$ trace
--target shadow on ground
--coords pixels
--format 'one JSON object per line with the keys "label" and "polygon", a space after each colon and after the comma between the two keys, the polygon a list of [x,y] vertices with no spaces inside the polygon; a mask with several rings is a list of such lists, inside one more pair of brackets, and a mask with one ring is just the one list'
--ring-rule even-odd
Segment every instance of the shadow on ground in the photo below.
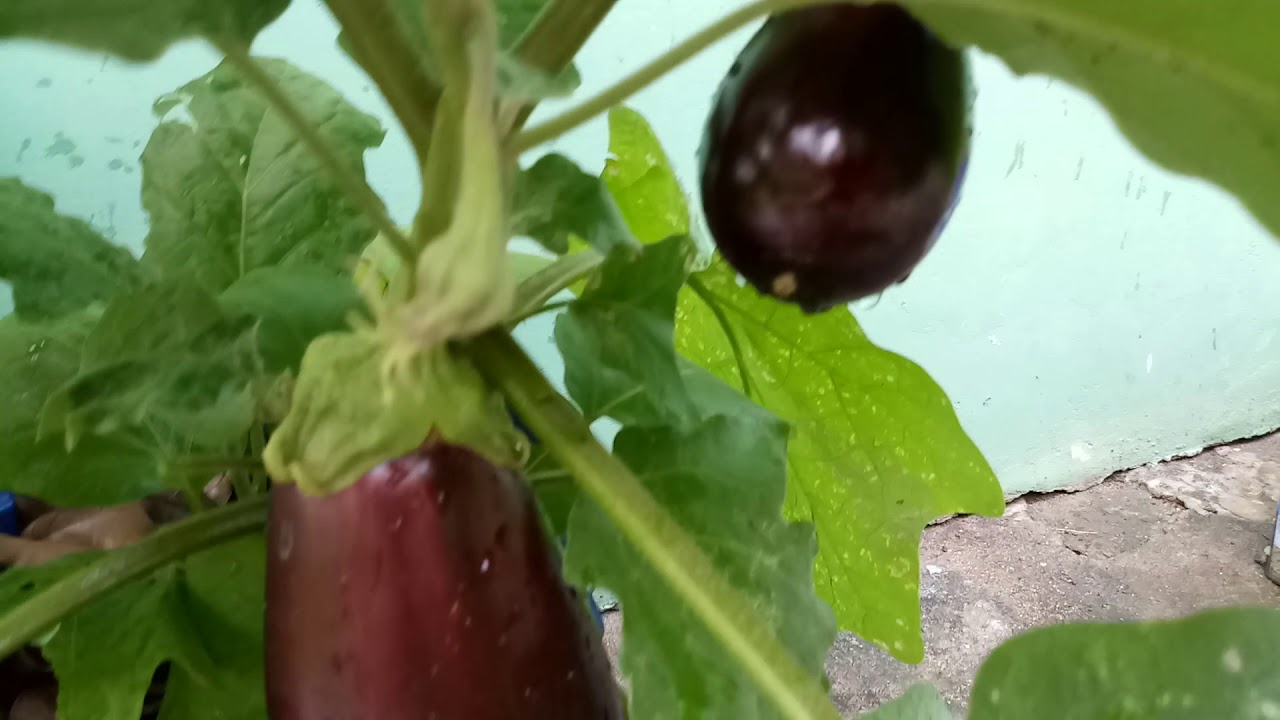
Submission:
{"label": "shadow on ground", "polygon": [[[1003,519],[957,518],[926,529],[921,548],[921,600],[927,659],[918,666],[905,665],[851,634],[841,634],[827,661],[834,701],[847,718],[895,698],[914,682],[930,681],[946,696],[957,716],[963,717],[973,676],[987,654],[1010,636],[1035,627],[1062,622],[1164,619],[1218,606],[1256,604],[1280,606],[1280,590],[1264,576],[1258,556],[1269,543],[1280,484],[1280,434],[1214,449],[1197,456],[1123,472],[1085,491],[1028,496],[1011,502]],[[606,615],[606,645],[616,658],[621,622],[619,613]]]}

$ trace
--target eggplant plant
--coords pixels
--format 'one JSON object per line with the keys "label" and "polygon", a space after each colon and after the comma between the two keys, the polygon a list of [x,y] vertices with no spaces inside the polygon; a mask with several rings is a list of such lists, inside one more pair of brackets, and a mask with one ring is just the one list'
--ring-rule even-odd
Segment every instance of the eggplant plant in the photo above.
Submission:
{"label": "eggplant plant", "polygon": [[[37,39],[137,62],[158,60],[175,41],[202,37],[224,56],[220,65],[154,102],[160,120],[141,154],[141,195],[151,226],[138,256],[55,208],[55,197],[16,178],[0,179],[0,276],[13,290],[14,312],[0,321],[0,485],[64,507],[108,505],[177,492],[189,511],[122,548],[77,553],[0,573],[0,659],[48,662],[61,720],[455,718],[836,718],[822,665],[838,630],[854,632],[906,663],[922,661],[918,543],[925,524],[946,514],[1000,515],[1002,488],[926,370],[868,340],[846,303],[903,281],[945,231],[948,214],[962,200],[973,96],[965,53],[989,51],[1020,73],[1047,73],[1094,94],[1137,148],[1172,170],[1202,177],[1232,192],[1272,231],[1280,230],[1280,158],[1273,128],[1280,113],[1280,5],[1242,0],[1226,11],[1207,0],[905,0],[898,4],[797,0],[750,0],[594,96],[577,98],[577,53],[608,16],[616,0],[324,0],[342,30],[336,44],[369,76],[407,137],[423,192],[411,222],[398,225],[365,179],[364,152],[381,144],[387,129],[304,68],[251,52],[254,37],[283,13],[289,0],[6,0],[0,4],[0,39]],[[971,718],[1269,718],[1280,712],[1280,616],[1275,609],[1234,607],[1170,621],[1049,627],[1011,639],[992,654],[975,680]],[[705,125],[697,197],[710,231],[704,238],[656,134],[626,100],[706,48],[755,23],[760,26],[720,85]],[[621,656],[611,669],[582,602],[583,588],[609,588],[625,610]],[[601,168],[586,168],[542,146],[595,119],[607,119],[611,149]],[[512,335],[528,319],[553,314],[564,393]],[[882,720],[946,716],[938,693],[922,687],[872,713]],[[531,123],[536,104],[570,96],[564,113]],[[606,444],[592,428],[606,418],[621,428]]]}

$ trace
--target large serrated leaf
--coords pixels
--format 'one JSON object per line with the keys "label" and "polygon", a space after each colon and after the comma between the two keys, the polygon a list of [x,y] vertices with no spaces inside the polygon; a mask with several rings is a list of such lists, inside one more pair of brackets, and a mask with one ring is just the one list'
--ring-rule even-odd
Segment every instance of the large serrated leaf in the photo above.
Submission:
{"label": "large serrated leaf", "polygon": [[0,397],[5,398],[4,412],[0,412],[0,473],[6,490],[38,497],[50,502],[69,505],[109,504],[131,500],[163,488],[156,459],[146,442],[126,430],[87,439],[68,452],[60,435],[40,438],[38,432],[40,415],[48,397],[77,374],[82,346],[96,318],[91,314],[78,314],[45,323],[24,323],[12,316],[0,320]]}
{"label": "large serrated leaf", "polygon": [[260,30],[279,16],[288,5],[288,0],[221,0],[215,3],[204,0],[6,0],[0,7],[0,38],[25,37],[49,40],[90,50],[109,52],[129,60],[141,61],[157,58],[172,44],[183,39],[200,36],[221,44],[235,44],[247,47]]}
{"label": "large serrated leaf", "polygon": [[[927,523],[940,516],[955,513],[1001,514],[1003,493],[985,460],[963,431],[945,394],[917,364],[874,345],[863,333],[851,313],[843,308],[812,316],[739,285],[732,270],[717,256],[711,267],[693,277],[702,292],[683,291],[679,307],[675,345],[683,354],[738,388],[746,375],[753,398],[794,426],[789,452],[788,517],[814,521],[821,542],[815,574],[819,594],[832,604],[843,629],[852,630],[904,660],[917,662],[924,656],[918,605],[920,535]],[[742,363],[735,354],[727,333],[733,333]]]}
{"label": "large serrated leaf", "polygon": [[141,428],[178,447],[220,448],[240,437],[253,422],[255,405],[252,385],[263,373],[256,345],[255,318],[227,316],[213,298],[193,283],[177,278],[151,284],[112,300],[85,341],[79,371],[48,399],[41,415],[41,430],[44,434],[66,432],[70,448],[84,436],[109,434],[121,428]]}
{"label": "large serrated leaf", "polygon": [[[350,273],[363,249],[375,237],[373,228],[288,125],[229,64],[225,63],[156,102],[157,111],[166,118],[155,130],[142,155],[142,202],[152,221],[142,262],[164,274],[188,273],[207,289],[217,294],[254,269],[265,266],[302,264]],[[281,60],[259,59],[259,63],[354,172],[363,173],[363,152],[380,144],[385,133],[375,118],[358,110],[324,82]]]}
{"label": "large serrated leaf", "polygon": [[692,248],[686,237],[674,237],[637,255],[627,248],[619,248],[607,258],[595,283],[556,320],[555,341],[565,359],[565,383],[569,393],[590,420],[609,416],[624,424],[649,425],[658,423],[685,426],[698,414],[681,380],[672,339],[675,304]]}
{"label": "large serrated leaf", "polygon": [[1280,47],[1275,30],[1280,27],[1280,6],[1270,0],[1237,0],[1228,7],[1206,0],[984,0],[973,2],[932,2],[908,0],[902,3],[952,42],[975,45],[1002,58],[1017,73],[1047,73],[1088,91],[1108,109],[1119,127],[1140,151],[1171,170],[1205,178],[1235,194],[1273,233],[1280,233],[1280,206],[1273,199],[1280,184],[1280,129],[1274,120],[1280,116]]}
{"label": "large serrated leaf", "polygon": [[1011,639],[995,650],[981,666],[972,691],[969,717],[973,720],[1022,720],[1026,718],[1062,718],[1066,720],[1138,720],[1152,718],[1163,720],[1262,720],[1280,715],[1280,610],[1272,608],[1231,608],[1206,611],[1182,619],[1139,623],[1078,623],[1040,628]]}
{"label": "large serrated leaf", "polygon": [[[686,433],[669,428],[624,428],[615,441],[615,451],[734,584],[751,601],[798,661],[817,678],[835,630],[830,611],[813,593],[811,569],[815,540],[811,525],[786,523],[779,514],[784,491],[786,426],[766,414],[745,412],[711,416]],[[578,583],[610,588],[619,598],[626,615],[621,663],[632,689],[630,716],[634,720],[681,717],[743,720],[778,717],[776,711],[738,665],[728,661],[721,646],[623,538],[602,511],[590,501],[580,499],[571,513],[565,571]],[[704,374],[698,382],[717,382]]]}
{"label": "large serrated leaf", "polygon": [[[262,661],[261,613],[265,572],[265,547],[261,534],[211,548],[110,592],[64,619],[43,642],[43,653],[51,663],[59,682],[58,717],[64,720],[136,720],[141,714],[144,696],[160,663],[171,662],[162,719],[217,718],[221,720],[256,720],[266,713],[261,683]],[[85,553],[64,558],[45,566],[11,569],[0,575],[0,612],[5,611],[87,563],[102,557],[102,553]]]}
{"label": "large serrated leaf", "polygon": [[137,260],[124,248],[111,243],[84,221],[57,214],[52,196],[23,184],[18,179],[0,179],[0,277],[12,287],[15,313],[24,319],[35,320],[58,317],[84,308],[95,301],[102,301],[136,286],[141,274]]}

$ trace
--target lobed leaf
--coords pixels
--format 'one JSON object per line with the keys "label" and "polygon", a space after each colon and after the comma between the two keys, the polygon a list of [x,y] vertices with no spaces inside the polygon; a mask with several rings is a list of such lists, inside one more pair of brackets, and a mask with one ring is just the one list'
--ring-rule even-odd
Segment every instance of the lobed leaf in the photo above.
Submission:
{"label": "lobed leaf", "polygon": [[112,244],[84,221],[58,214],[51,195],[25,185],[17,178],[0,179],[0,277],[12,287],[15,313],[28,321],[55,318],[71,313],[135,287],[141,280],[142,274],[137,261],[125,248]]}
{"label": "lobed leaf", "polygon": [[[136,720],[141,714],[145,694],[159,665],[171,662],[161,719],[174,720],[199,717],[226,720],[249,720],[265,717],[265,701],[261,685],[262,661],[261,611],[265,578],[265,544],[261,534],[216,546],[109,593],[65,619],[42,642],[43,654],[51,663],[59,683],[58,717],[67,720]],[[0,613],[9,610],[36,592],[102,555],[82,552],[39,567],[11,569],[0,575]]]}
{"label": "lobed leaf", "polygon": [[[737,589],[746,595],[798,661],[815,676],[821,676],[824,658],[836,631],[830,609],[814,595],[811,571],[815,542],[812,526],[785,522],[780,513],[785,483],[786,426],[775,418],[749,413],[711,415],[687,431],[661,427],[625,427],[615,439],[615,453],[635,472],[652,495],[669,510]],[[607,587],[618,596],[626,615],[620,667],[631,683],[631,718],[699,717],[744,719],[777,717],[776,711],[738,665],[727,661],[722,647],[621,536],[598,506],[583,498],[570,514],[566,572],[584,585]]]}
{"label": "lobed leaf", "polygon": [[[589,417],[609,416],[624,423],[613,450],[736,587],[744,593],[804,667],[818,677],[835,629],[830,610],[813,593],[814,534],[811,525],[787,523],[780,514],[786,486],[786,425],[713,377],[677,357],[671,342],[675,304],[693,248],[687,237],[679,236],[646,247],[638,256],[617,248],[581,297],[557,321],[556,338],[565,362],[565,383],[569,393]],[[725,657],[728,653],[616,529],[600,507],[563,484],[560,470],[554,462],[530,467],[531,477],[553,525],[569,505],[566,573],[574,583],[610,588],[626,609],[622,665],[632,687],[631,717],[770,718],[777,712],[741,667]]]}
{"label": "lobed leaf", "polygon": [[154,283],[112,301],[86,338],[77,373],[48,398],[40,422],[42,432],[65,431],[70,447],[87,434],[108,434],[120,428],[140,428],[155,436],[160,446],[221,448],[241,437],[253,423],[255,407],[253,384],[264,375],[256,345],[254,318],[228,316],[211,296],[197,285],[177,278]]}
{"label": "lobed leaf", "polygon": [[81,313],[42,323],[26,323],[11,315],[0,320],[0,397],[5,398],[4,412],[0,412],[0,473],[6,490],[37,497],[53,503],[69,505],[112,504],[136,499],[164,487],[151,446],[132,432],[124,429],[105,435],[86,438],[69,452],[61,436],[41,437],[37,430],[46,399],[78,373],[81,348],[96,318],[90,313]]}
{"label": "lobed leaf", "polygon": [[553,154],[543,157],[516,175],[511,214],[512,234],[532,237],[553,253],[564,254],[570,250],[570,237],[580,237],[603,254],[617,247],[638,246],[612,196],[599,178],[587,174],[563,155]]}
{"label": "lobed leaf", "polygon": [[[739,390],[747,377],[752,398],[793,426],[788,452],[789,477],[786,510],[789,518],[814,522],[819,540],[815,577],[818,593],[832,605],[842,628],[855,631],[904,660],[919,660],[923,653],[918,600],[918,543],[924,525],[939,516],[958,512],[1001,513],[1002,491],[988,465],[961,428],[945,395],[918,365],[874,346],[846,308],[811,317],[739,285],[732,271],[718,258],[709,269],[692,276],[698,290],[683,289],[678,304],[675,343],[677,351]],[[644,242],[672,232],[687,232],[689,215],[684,196],[651,129],[637,112],[617,109],[610,116],[612,167],[604,176],[635,233]]]}
{"label": "lobed leaf", "polygon": [[[788,517],[811,521],[818,527],[819,547],[815,576],[819,594],[833,606],[843,629],[851,630],[908,662],[924,657],[919,612],[919,541],[924,527],[936,517],[954,513],[1001,514],[1003,493],[986,461],[962,429],[945,394],[917,364],[872,344],[847,309],[841,308],[810,316],[738,284],[734,272],[718,257],[708,269],[694,276],[702,293],[685,289],[679,304],[675,344],[682,353],[737,388],[746,377],[753,398],[794,426],[789,450]],[[739,348],[736,355],[726,333],[731,333]]]}
{"label": "lobed leaf", "polygon": [[[152,221],[142,262],[163,275],[189,274],[210,292],[219,293],[256,268],[278,265],[309,265],[347,274],[376,232],[288,125],[229,64],[225,63],[159,100],[155,108],[165,118],[154,131],[142,154],[142,202]],[[384,132],[375,118],[356,109],[325,82],[281,60],[259,59],[259,63],[300,109],[303,115],[355,172],[363,173],[363,152],[382,143]]]}
{"label": "lobed leaf", "polygon": [[619,248],[606,259],[595,282],[555,322],[555,341],[565,359],[565,383],[570,395],[590,420],[608,416],[626,425],[663,423],[681,427],[687,426],[697,413],[679,375],[672,338],[676,296],[683,282],[692,247],[687,237],[673,237],[636,255],[628,248]]}

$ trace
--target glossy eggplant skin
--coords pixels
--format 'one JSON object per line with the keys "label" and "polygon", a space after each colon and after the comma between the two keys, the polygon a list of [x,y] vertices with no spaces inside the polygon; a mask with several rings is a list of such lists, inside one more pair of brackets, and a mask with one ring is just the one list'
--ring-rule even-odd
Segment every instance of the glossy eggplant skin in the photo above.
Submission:
{"label": "glossy eggplant skin", "polygon": [[932,247],[955,202],[969,150],[969,79],[965,56],[944,44],[898,5],[837,3],[788,11],[772,16],[750,41],[720,87],[701,146],[701,197],[708,228],[725,259],[759,291],[798,304],[806,312],[818,312],[877,293],[903,280]]}
{"label": "glossy eggplant skin", "polygon": [[351,487],[328,496],[304,496],[292,483],[273,487],[268,532],[269,549],[265,635],[267,700],[270,720],[496,720],[500,718],[613,720],[624,715],[601,640],[582,603],[560,578],[557,556],[543,532],[532,496],[519,474],[501,469],[464,447],[429,441],[419,451],[376,467]]}

